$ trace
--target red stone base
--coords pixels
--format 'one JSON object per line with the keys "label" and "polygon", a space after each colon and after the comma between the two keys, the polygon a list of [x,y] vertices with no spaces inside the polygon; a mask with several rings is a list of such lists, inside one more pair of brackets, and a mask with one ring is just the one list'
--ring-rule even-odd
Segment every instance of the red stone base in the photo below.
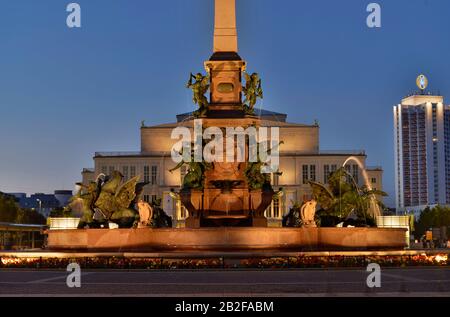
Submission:
{"label": "red stone base", "polygon": [[198,250],[219,251],[260,250],[291,250],[295,251],[308,250],[341,250],[402,249],[406,247],[406,229],[364,228],[204,228],[200,229],[112,229],[50,230],[48,234],[48,249],[53,250],[91,250],[114,251],[181,251]]}

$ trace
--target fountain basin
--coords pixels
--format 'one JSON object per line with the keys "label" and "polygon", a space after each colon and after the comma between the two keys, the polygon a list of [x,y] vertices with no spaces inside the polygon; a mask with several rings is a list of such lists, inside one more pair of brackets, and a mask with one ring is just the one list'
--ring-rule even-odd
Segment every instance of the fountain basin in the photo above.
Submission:
{"label": "fountain basin", "polygon": [[298,251],[311,250],[360,250],[383,249],[402,249],[406,247],[406,229],[398,228],[284,228],[268,228],[225,227],[221,228],[179,229],[89,229],[67,230],[48,230],[48,249],[53,250],[116,251],[188,251],[192,250],[217,251],[274,250],[294,250]]}

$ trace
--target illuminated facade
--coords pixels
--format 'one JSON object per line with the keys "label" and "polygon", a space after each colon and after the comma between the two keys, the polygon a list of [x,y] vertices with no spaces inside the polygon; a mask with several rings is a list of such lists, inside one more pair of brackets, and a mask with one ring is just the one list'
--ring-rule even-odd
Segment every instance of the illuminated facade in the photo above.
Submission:
{"label": "illuminated facade", "polygon": [[[276,190],[282,187],[284,194],[280,201],[274,201],[265,213],[272,225],[279,225],[282,217],[295,202],[301,202],[311,198],[311,190],[307,180],[312,180],[326,183],[329,174],[341,167],[349,157],[354,157],[366,166],[366,156],[364,151],[320,151],[319,146],[319,128],[318,124],[308,125],[287,122],[287,115],[262,110],[260,114],[263,126],[280,128],[280,140],[285,142],[280,148],[280,170],[284,174],[275,177],[272,181]],[[177,140],[171,140],[171,133],[174,128],[180,125],[192,127],[192,118],[187,114],[177,115],[177,122],[153,126],[141,126],[141,150],[137,152],[112,152],[108,153],[100,152],[94,154],[95,169],[84,169],[82,173],[84,184],[88,183],[101,173],[108,174],[117,169],[128,179],[136,175],[140,175],[143,181],[149,182],[144,191],[144,200],[149,201],[161,197],[164,210],[173,217],[176,226],[183,226],[187,211],[180,204],[171,197],[170,192],[179,190],[186,170],[182,168],[170,174],[169,170],[176,165],[172,160],[170,152],[172,147]],[[373,188],[382,190],[382,170],[379,166],[375,168],[366,168],[369,180]],[[351,161],[345,166],[362,186],[365,182],[362,171],[355,162]]]}
{"label": "illuminated facade", "polygon": [[396,204],[398,212],[413,211],[417,214],[427,206],[450,204],[450,106],[445,106],[443,96],[416,94],[403,99],[400,105],[394,106],[394,126],[395,166]]}

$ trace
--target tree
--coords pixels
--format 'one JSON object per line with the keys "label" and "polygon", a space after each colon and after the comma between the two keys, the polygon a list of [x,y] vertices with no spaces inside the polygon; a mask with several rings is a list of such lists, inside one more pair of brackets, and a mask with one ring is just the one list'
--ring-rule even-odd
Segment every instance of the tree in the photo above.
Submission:
{"label": "tree", "polygon": [[46,220],[44,216],[39,213],[35,210],[29,209],[21,209],[17,204],[15,197],[5,194],[0,192],[0,222],[14,223],[27,224],[45,224]]}
{"label": "tree", "polygon": [[419,237],[425,234],[426,231],[432,228],[450,227],[450,208],[441,206],[437,206],[433,208],[427,207],[421,212],[420,217],[415,226],[416,228],[415,235]]}
{"label": "tree", "polygon": [[60,218],[71,217],[72,215],[72,214],[71,210],[67,209],[63,207],[59,207],[57,208],[56,208],[51,211],[50,212],[49,217],[54,218]]}
{"label": "tree", "polygon": [[16,221],[17,223],[26,224],[46,224],[46,218],[41,214],[37,211],[32,209],[19,209],[19,215]]}
{"label": "tree", "polygon": [[17,206],[16,202],[15,197],[8,195],[5,194],[0,192],[0,222],[4,222],[13,223],[17,221],[17,219],[19,212],[20,208]]}

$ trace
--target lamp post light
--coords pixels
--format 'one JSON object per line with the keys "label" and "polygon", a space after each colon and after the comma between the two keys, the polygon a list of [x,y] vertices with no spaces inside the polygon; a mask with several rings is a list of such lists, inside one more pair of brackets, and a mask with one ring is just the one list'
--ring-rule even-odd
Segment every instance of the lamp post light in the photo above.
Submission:
{"label": "lamp post light", "polygon": [[42,214],[42,201],[40,199],[36,199],[36,200],[39,204],[39,213]]}

